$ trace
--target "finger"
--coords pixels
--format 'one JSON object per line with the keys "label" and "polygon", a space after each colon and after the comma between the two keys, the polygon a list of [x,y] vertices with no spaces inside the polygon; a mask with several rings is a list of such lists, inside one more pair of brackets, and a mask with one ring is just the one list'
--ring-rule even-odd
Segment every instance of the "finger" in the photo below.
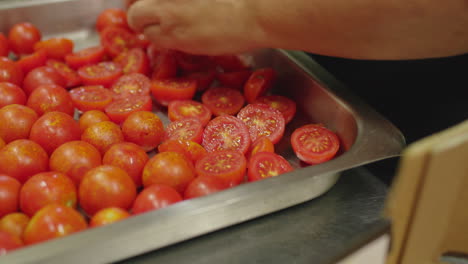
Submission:
{"label": "finger", "polygon": [[160,18],[159,13],[156,7],[158,2],[154,0],[139,0],[130,6],[130,8],[127,13],[128,23],[130,27],[134,30],[138,32],[142,32],[146,26],[152,25],[160,23]]}

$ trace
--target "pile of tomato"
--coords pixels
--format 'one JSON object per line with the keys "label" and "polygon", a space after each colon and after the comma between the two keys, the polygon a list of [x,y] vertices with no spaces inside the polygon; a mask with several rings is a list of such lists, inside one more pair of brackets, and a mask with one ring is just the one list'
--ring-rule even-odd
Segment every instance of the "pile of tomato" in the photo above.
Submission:
{"label": "pile of tomato", "polygon": [[[199,56],[172,50],[158,50],[142,35],[134,32],[127,26],[125,10],[107,9],[99,15],[96,25],[101,41],[98,45],[75,51],[73,40],[58,37],[43,39],[40,30],[30,23],[19,23],[13,26],[7,34],[0,34],[0,255],[15,249],[121,220],[131,216],[165,207],[183,200],[210,194],[245,183],[279,175],[293,170],[291,164],[275,151],[275,146],[282,138],[286,127],[296,115],[296,103],[284,96],[270,94],[277,74],[273,68],[252,69],[237,55],[215,56]],[[329,160],[335,156],[339,148],[339,140],[335,134],[320,124],[310,124],[295,129],[291,137],[291,145],[298,158],[307,164],[318,164]],[[162,109],[171,122],[164,125],[154,109]]]}

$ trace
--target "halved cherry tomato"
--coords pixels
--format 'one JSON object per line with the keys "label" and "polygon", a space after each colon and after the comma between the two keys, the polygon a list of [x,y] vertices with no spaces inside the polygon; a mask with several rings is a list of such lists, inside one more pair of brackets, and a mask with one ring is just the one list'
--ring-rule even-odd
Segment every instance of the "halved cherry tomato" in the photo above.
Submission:
{"label": "halved cherry tomato", "polygon": [[96,22],[96,27],[97,31],[101,31],[105,28],[111,26],[121,27],[126,29],[130,29],[127,23],[127,18],[126,13],[124,10],[117,8],[110,8],[103,10],[98,16]]}
{"label": "halved cherry tomato", "polygon": [[74,115],[74,105],[70,95],[66,89],[60,86],[52,84],[45,84],[36,88],[30,95],[27,101],[27,106],[32,109],[40,116],[47,112],[56,111],[62,112],[72,116]]}
{"label": "halved cherry tomato", "polygon": [[212,112],[215,116],[228,115],[234,115],[238,113],[240,109],[244,106],[245,100],[240,91],[232,88],[220,87],[211,88],[204,92],[202,96],[202,101]]}
{"label": "halved cherry tomato", "polygon": [[8,57],[10,49],[9,48],[8,40],[4,34],[0,32],[0,57]]}
{"label": "halved cherry tomato", "polygon": [[97,64],[84,66],[78,69],[77,72],[80,77],[85,85],[101,85],[105,87],[111,87],[114,82],[123,74],[122,68],[119,64],[112,62],[101,62]]}
{"label": "halved cherry tomato", "polygon": [[248,69],[248,66],[241,59],[238,55],[221,55],[219,56],[214,56],[211,58],[215,63],[217,65],[225,72],[239,71]]}
{"label": "halved cherry tomato", "polygon": [[25,22],[23,23],[18,23],[12,26],[8,34],[9,44],[12,51],[17,55],[28,54],[32,53],[34,50],[34,44],[39,41],[40,41],[42,36],[40,31],[37,27],[30,23]]}
{"label": "halved cherry tomato", "polygon": [[32,70],[33,69],[38,67],[43,66],[46,64],[47,57],[47,53],[43,50],[39,50],[29,55],[25,55],[20,58],[16,63],[20,66],[24,74],[26,74]]}
{"label": "halved cherry tomato", "polygon": [[270,95],[268,96],[264,96],[259,98],[254,102],[257,103],[261,103],[266,104],[275,109],[279,110],[283,115],[285,119],[286,124],[290,122],[293,118],[296,112],[296,103],[292,100],[284,96],[276,95]]}
{"label": "halved cherry tomato", "polygon": [[19,139],[28,139],[29,137],[31,128],[38,118],[37,113],[32,109],[23,105],[13,104],[11,105],[7,105],[0,109],[0,137],[7,143]]}
{"label": "halved cherry tomato", "polygon": [[18,236],[14,234],[10,233],[6,231],[0,231],[0,256],[7,254],[9,252],[11,252],[24,246],[22,239]]}
{"label": "halved cherry tomato", "polygon": [[247,126],[239,119],[233,116],[225,115],[214,118],[210,121],[203,132],[203,138],[202,145],[208,152],[226,150],[237,150],[244,154],[248,151],[251,141]]}
{"label": "halved cherry tomato", "polygon": [[2,174],[0,174],[0,218],[1,218],[8,214],[13,213],[18,211],[19,207],[19,196],[21,187],[21,183],[16,179],[12,177]]}
{"label": "halved cherry tomato", "polygon": [[177,63],[180,69],[181,69],[185,72],[195,72],[204,70],[212,68],[214,68],[214,65],[210,57],[202,55],[194,55],[179,51],[174,52]]}
{"label": "halved cherry tomato", "polygon": [[6,144],[4,140],[0,138],[0,149],[3,148]]}
{"label": "halved cherry tomato", "polygon": [[204,176],[199,176],[192,180],[187,187],[184,193],[184,199],[190,199],[194,198],[208,195],[229,188],[228,183],[223,179],[218,177]]}
{"label": "halved cherry tomato", "polygon": [[275,152],[274,145],[269,138],[265,136],[261,136],[251,144],[251,146],[248,157],[248,160],[257,153],[262,152]]}
{"label": "halved cherry tomato", "polygon": [[150,95],[151,89],[151,82],[149,78],[144,75],[140,73],[129,73],[131,74],[126,74],[122,76],[112,85],[111,89],[115,94],[114,98],[120,98],[135,95]]}
{"label": "halved cherry tomato", "polygon": [[100,210],[95,214],[93,216],[90,220],[89,225],[90,223],[90,227],[95,227],[107,225],[127,218],[131,215],[130,214],[129,212],[118,207],[109,207]]}
{"label": "halved cherry tomato", "polygon": [[248,175],[249,181],[256,181],[271,177],[274,177],[279,175],[285,173],[292,171],[293,169],[289,162],[281,156],[275,153],[271,152],[258,152],[251,157],[249,161],[248,168]]}
{"label": "halved cherry tomato", "polygon": [[23,83],[24,75],[24,74],[20,66],[16,63],[12,61],[5,57],[0,57],[0,82],[8,82],[12,83],[21,87]]}
{"label": "halved cherry tomato", "polygon": [[141,191],[136,198],[131,210],[134,215],[144,213],[149,211],[163,208],[175,203],[179,202],[183,200],[181,195],[173,188],[169,186],[160,184],[154,184],[146,188]]}
{"label": "halved cherry tomato", "polygon": [[201,143],[202,139],[203,131],[203,125],[199,119],[193,118],[187,118],[171,122],[168,124],[165,130],[164,140],[171,140],[169,139],[178,140],[189,140],[193,141],[197,143]]}
{"label": "halved cherry tomato", "polygon": [[79,121],[80,129],[82,133],[85,129],[94,124],[105,121],[110,121],[109,117],[103,112],[98,110],[91,110],[84,112],[80,117],[78,121]]}
{"label": "halved cherry tomato", "polygon": [[115,100],[107,106],[104,110],[105,112],[114,123],[121,124],[131,114],[140,111],[152,111],[152,101],[150,95],[133,95],[131,96],[123,97]]}
{"label": "halved cherry tomato", "polygon": [[283,115],[277,110],[272,108],[267,105],[263,104],[250,104],[245,107],[238,112],[237,117],[245,123],[249,130],[250,136],[253,142],[262,136],[266,136],[270,139],[273,144],[275,144],[279,142],[283,136],[285,129],[285,121]]}
{"label": "halved cherry tomato", "polygon": [[74,70],[65,63],[58,60],[50,59],[46,61],[46,65],[55,69],[55,71],[61,75],[65,80],[65,87],[68,88],[72,88],[77,86],[81,84],[82,82],[81,78],[79,76],[76,72],[75,70]]}
{"label": "halved cherry tomato", "polygon": [[114,123],[110,121],[103,121],[105,122],[100,122],[90,126],[83,132],[81,136],[81,140],[89,143],[98,149],[102,155],[115,143],[119,143],[124,141],[124,137],[122,132],[119,126]]}
{"label": "halved cherry tomato", "polygon": [[216,70],[213,69],[211,70],[196,72],[189,73],[187,76],[188,79],[192,79],[197,81],[197,91],[201,92],[204,91],[209,88],[214,81],[216,77]]}
{"label": "halved cherry tomato", "polygon": [[136,39],[135,35],[127,29],[120,27],[113,26],[109,26],[104,28],[100,33],[100,40],[101,44],[109,55],[112,57],[115,57],[121,53],[130,49],[135,45]]}
{"label": "halved cherry tomato", "polygon": [[111,91],[99,85],[95,85],[91,86],[84,86],[76,88],[69,91],[71,98],[76,108],[83,112],[91,110],[99,110],[103,111],[113,100],[113,95]]}
{"label": "halved cherry tomato", "polygon": [[37,42],[34,46],[34,51],[43,50],[46,52],[48,58],[53,59],[60,60],[64,60],[65,56],[72,53],[74,48],[74,43],[72,40],[65,38],[49,38],[51,39],[44,40]]}
{"label": "halved cherry tomato", "polygon": [[89,65],[96,64],[102,61],[105,55],[105,51],[103,47],[99,46],[95,46],[93,47],[89,47],[75,52],[67,55],[65,56],[65,60],[68,65],[74,69],[77,69],[84,66]]}
{"label": "halved cherry tomato", "polygon": [[271,68],[265,68],[261,69],[258,69],[254,71],[247,81],[244,86],[244,95],[248,103],[252,103],[259,97],[263,96],[267,91],[271,89],[273,85],[277,75],[275,70]]}
{"label": "halved cherry tomato", "polygon": [[193,98],[196,92],[197,88],[197,82],[193,80],[180,78],[175,79],[153,80],[151,90],[153,96],[157,102],[166,107],[171,101],[178,100],[189,100]]}
{"label": "halved cherry tomato", "polygon": [[177,100],[169,103],[168,108],[168,115],[170,120],[173,121],[179,120],[190,117],[199,119],[204,127],[211,119],[212,114],[209,108],[205,105],[196,101],[190,100]]}
{"label": "halved cherry tomato", "polygon": [[[150,56],[154,56],[152,60],[150,57],[150,61],[153,60],[152,64],[154,65],[153,68],[152,76],[151,76],[153,80],[161,80],[166,79],[175,78],[177,74],[177,63],[173,53],[169,51],[156,51]],[[153,54],[156,53],[158,54]]]}
{"label": "halved cherry tomato", "polygon": [[204,156],[207,152],[200,144],[193,141],[187,140],[167,140],[163,142],[158,146],[158,151],[161,152],[169,152],[167,151],[177,152],[182,154],[189,158],[194,163],[199,159]]}
{"label": "halved cherry tomato", "polygon": [[0,82],[0,108],[1,108],[7,105],[13,104],[17,104],[24,105],[26,102],[26,95],[22,89],[18,86],[12,83],[6,82]]}
{"label": "halved cherry tomato", "polygon": [[26,214],[14,211],[16,212],[12,213],[11,213],[4,216],[0,219],[0,231],[6,231],[15,235],[19,237],[22,237],[25,229],[30,219]]}
{"label": "halved cherry tomato", "polygon": [[132,113],[126,118],[122,124],[122,131],[126,140],[134,143],[142,147],[145,151],[149,151],[157,147],[162,140],[164,135],[164,127],[162,122],[159,117],[155,114],[149,111],[137,111]]}
{"label": "halved cherry tomato", "polygon": [[145,52],[140,48],[133,48],[119,54],[113,61],[121,65],[124,74],[136,73],[140,73],[148,76],[150,69],[149,60]]}
{"label": "halved cherry tomato", "polygon": [[198,176],[216,177],[220,178],[224,180],[231,186],[235,186],[239,184],[244,181],[247,163],[246,159],[243,153],[238,151],[214,151],[208,153],[203,157],[197,161],[195,167]]}
{"label": "halved cherry tomato", "polygon": [[249,78],[251,76],[252,72],[251,70],[240,70],[242,71],[225,72],[217,73],[217,78],[221,85],[232,88],[240,90],[243,88],[246,82]]}
{"label": "halved cherry tomato", "polygon": [[31,94],[31,92],[39,86],[45,84],[53,84],[58,85],[63,87],[67,84],[65,80],[54,68],[46,66],[42,66],[32,70],[26,75],[24,79],[23,88],[27,95]]}
{"label": "halved cherry tomato", "polygon": [[148,48],[151,43],[151,42],[144,33],[136,33],[136,40],[135,47],[141,48],[145,50]]}
{"label": "halved cherry tomato", "polygon": [[337,135],[323,126],[318,124],[309,124],[296,129],[291,136],[291,144],[295,153],[299,159],[309,164],[317,164],[322,163],[331,159],[335,156],[339,149],[340,145],[339,139]]}

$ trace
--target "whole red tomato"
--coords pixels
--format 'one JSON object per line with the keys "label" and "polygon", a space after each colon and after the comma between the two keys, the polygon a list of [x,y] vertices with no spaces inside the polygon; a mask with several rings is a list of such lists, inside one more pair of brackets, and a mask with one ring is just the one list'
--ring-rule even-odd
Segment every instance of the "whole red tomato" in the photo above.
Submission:
{"label": "whole red tomato", "polygon": [[26,214],[18,212],[14,212],[4,216],[0,219],[0,231],[5,231],[13,234],[21,238],[27,225],[29,222],[30,218]]}
{"label": "whole red tomato", "polygon": [[13,104],[17,104],[24,105],[26,102],[26,95],[22,89],[18,86],[12,83],[6,82],[0,82],[0,108],[1,108],[7,105]]}
{"label": "whole red tomato", "polygon": [[203,196],[211,194],[229,188],[229,184],[221,178],[208,176],[200,176],[191,181],[184,193],[184,199],[189,199]]}
{"label": "whole red tomato", "polygon": [[23,246],[23,241],[22,243],[21,238],[11,233],[4,231],[0,231],[0,256],[4,255],[11,251],[15,250]]}
{"label": "whole red tomato", "polygon": [[18,211],[19,191],[20,193],[21,184],[19,181],[12,177],[6,175],[0,174],[0,218],[8,214]]}
{"label": "whole red tomato", "polygon": [[23,88],[27,95],[31,94],[34,89],[43,84],[53,84],[58,85],[62,87],[66,87],[66,81],[54,68],[47,66],[42,66],[32,70],[26,75],[24,79]]}
{"label": "whole red tomato", "polygon": [[161,209],[177,202],[182,201],[181,195],[173,188],[166,185],[158,184],[153,184],[140,192],[136,198],[131,211],[134,214],[139,214],[153,210]]}
{"label": "whole red tomato", "polygon": [[65,88],[54,84],[45,84],[37,87],[30,95],[27,101],[27,106],[33,109],[40,116],[47,112],[57,111],[65,113],[71,116],[73,116],[75,108],[70,95]]}
{"label": "whole red tomato", "polygon": [[207,152],[201,145],[193,141],[187,140],[165,140],[165,141],[161,143],[158,147],[158,151],[160,152],[164,152],[171,151],[180,153],[186,156],[190,160],[194,163],[199,159],[204,156]]}
{"label": "whole red tomato", "polygon": [[40,31],[37,27],[30,23],[26,22],[22,23],[18,23],[12,26],[8,34],[9,43],[12,50],[18,55],[25,54],[29,54],[33,52],[35,43],[41,40],[42,35]]}
{"label": "whole red tomato", "polygon": [[98,16],[96,22],[96,27],[97,31],[102,31],[105,27],[112,26],[122,27],[128,29],[129,29],[129,27],[127,23],[127,18],[126,13],[124,10],[117,8],[110,8],[102,11]]}
{"label": "whole red tomato", "polygon": [[126,141],[132,142],[142,147],[145,151],[149,151],[155,148],[159,145],[163,138],[164,134],[164,127],[162,122],[159,117],[155,114],[151,112],[147,111],[139,111],[129,115],[122,124],[122,131]]}
{"label": "whole red tomato", "polygon": [[147,187],[153,184],[163,184],[172,187],[182,194],[192,179],[196,177],[194,166],[190,160],[182,154],[175,152],[163,152],[157,154],[150,159],[145,166],[143,172],[143,185]]}
{"label": "whole red tomato", "polygon": [[37,120],[31,128],[30,139],[34,141],[40,145],[45,149],[48,154],[50,154],[57,148],[61,145],[65,143],[70,141],[79,140],[81,134],[78,122],[69,115],[61,112],[47,112]]}
{"label": "whole red tomato", "polygon": [[89,127],[83,132],[81,136],[81,140],[89,143],[95,147],[103,154],[114,144],[124,141],[124,137],[122,132],[119,126],[114,123],[110,121],[105,121],[94,124]]}
{"label": "whole red tomato", "polygon": [[84,230],[88,227],[85,219],[76,209],[59,204],[51,204],[44,207],[33,216],[27,226],[23,238],[25,244],[28,245],[64,236]]}
{"label": "whole red tomato", "polygon": [[7,105],[0,109],[0,137],[7,143],[19,139],[25,139],[29,138],[31,128],[38,118],[37,112],[26,106],[15,104],[11,105]]}
{"label": "whole red tomato", "polygon": [[79,122],[80,129],[83,134],[84,130],[94,124],[105,121],[110,121],[109,117],[103,112],[98,110],[91,110],[84,112],[80,117],[78,122]]}
{"label": "whole red tomato", "polygon": [[51,59],[64,60],[65,56],[72,53],[73,52],[74,44],[72,40],[65,38],[51,38],[49,39],[37,42],[34,46],[34,50],[38,51],[42,50],[46,51],[47,57]]}
{"label": "whole red tomato", "polygon": [[9,47],[8,40],[4,34],[0,32],[0,56],[8,57],[9,53]]}
{"label": "whole red tomato", "polygon": [[4,148],[0,149],[0,173],[8,175],[15,178],[20,182],[23,183],[32,176],[38,173],[43,172],[48,170],[48,165],[49,159],[47,154],[43,148],[38,144],[30,140],[20,139],[9,143]]}
{"label": "whole red tomato", "polygon": [[118,207],[126,210],[130,208],[133,203],[136,196],[136,187],[131,177],[123,170],[117,167],[109,165],[102,165],[91,170],[86,173],[81,182],[79,188],[79,204],[88,215],[92,216],[97,212],[102,209],[110,207]]}
{"label": "whole red tomato", "polygon": [[78,186],[86,172],[102,164],[101,154],[95,147],[88,143],[83,141],[70,141],[60,146],[51,154],[49,164],[51,170],[64,173]]}
{"label": "whole red tomato", "polygon": [[14,62],[5,57],[0,57],[0,82],[9,82],[19,86],[23,85],[24,74],[20,66]]}
{"label": "whole red tomato", "polygon": [[130,213],[127,211],[117,207],[108,207],[110,208],[106,208],[102,209],[95,214],[90,220],[90,227],[94,227],[106,225],[122,220],[129,217]]}

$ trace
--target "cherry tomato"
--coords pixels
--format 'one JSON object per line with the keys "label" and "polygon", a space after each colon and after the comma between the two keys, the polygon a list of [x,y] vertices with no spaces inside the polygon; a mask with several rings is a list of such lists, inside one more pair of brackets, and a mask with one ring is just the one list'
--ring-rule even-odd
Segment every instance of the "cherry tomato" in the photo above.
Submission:
{"label": "cherry tomato", "polygon": [[168,152],[168,151],[181,153],[191,160],[194,163],[199,159],[204,156],[207,152],[201,145],[195,142],[187,140],[167,140],[163,142],[158,146],[158,151],[161,152]]}
{"label": "cherry tomato", "polygon": [[255,103],[259,103],[266,104],[275,109],[276,109],[282,113],[285,120],[286,124],[290,122],[293,118],[296,112],[296,103],[292,100],[284,96],[276,95],[268,95],[270,96],[266,96],[258,98],[255,102]]}
{"label": "cherry tomato", "polygon": [[26,95],[22,89],[18,86],[12,83],[6,82],[0,82],[0,108],[1,108],[5,106],[13,104],[17,104],[24,105],[26,102]]}
{"label": "cherry tomato", "polygon": [[211,58],[215,63],[217,65],[225,72],[239,71],[248,69],[248,67],[238,55],[222,55],[218,56],[214,56]]}
{"label": "cherry tomato", "polygon": [[0,57],[8,57],[9,53],[9,47],[8,40],[3,33],[0,32]]}
{"label": "cherry tomato", "polygon": [[[158,80],[171,79],[176,77],[177,73],[177,63],[173,53],[169,51],[164,51],[160,52],[158,50],[156,55],[152,54],[149,55],[151,63],[151,58],[153,58],[153,71],[151,76],[153,80]],[[150,49],[147,51],[150,52]]]}
{"label": "cherry tomato", "polygon": [[65,80],[54,68],[46,66],[41,66],[30,71],[26,76],[24,80],[23,88],[27,95],[31,94],[34,89],[41,85],[46,84],[53,84],[58,85],[63,87],[67,84]]}
{"label": "cherry tomato", "polygon": [[242,71],[227,72],[217,73],[217,78],[221,85],[232,88],[236,89],[241,90],[244,86],[249,77],[251,76],[252,72],[251,70],[240,70]]}
{"label": "cherry tomato", "polygon": [[13,234],[21,238],[27,225],[29,222],[30,218],[26,214],[18,212],[13,212],[15,213],[11,213],[4,216],[0,219],[0,231],[5,231]]}
{"label": "cherry tomato", "polygon": [[271,68],[265,68],[261,69],[258,69],[254,71],[247,81],[244,86],[244,95],[248,103],[252,103],[259,97],[263,96],[272,87],[277,75],[275,70]]}
{"label": "cherry tomato", "polygon": [[64,174],[59,172],[44,172],[35,175],[28,179],[21,188],[20,195],[20,199],[19,199],[21,211],[31,217],[38,211],[45,206],[53,203],[57,203],[72,208],[76,208],[77,204],[77,191],[75,186],[71,179]]}
{"label": "cherry tomato", "polygon": [[186,78],[194,80],[197,82],[197,91],[201,92],[204,91],[210,87],[214,81],[216,77],[216,70],[213,69],[211,70],[197,72],[193,72],[188,74]]}
{"label": "cherry tomato", "polygon": [[190,183],[185,191],[184,195],[184,199],[190,199],[194,198],[208,195],[229,188],[229,186],[227,182],[221,178],[208,176],[199,176],[190,182]]}
{"label": "cherry tomato", "polygon": [[296,129],[291,136],[291,144],[295,153],[299,159],[309,164],[317,164],[325,162],[333,158],[339,150],[340,144],[338,136],[334,133],[321,125],[315,124],[309,124]]}
{"label": "cherry tomato", "polygon": [[199,119],[193,118],[185,118],[185,119],[174,121],[168,124],[165,130],[164,140],[188,140],[193,141],[197,143],[201,143],[202,139],[203,131],[203,125]]}
{"label": "cherry tomato", "polygon": [[186,118],[196,118],[200,120],[204,127],[211,119],[212,114],[210,109],[205,105],[196,101],[190,100],[177,100],[169,103],[168,108],[168,115],[170,120],[173,121],[180,120]]}
{"label": "cherry tomato", "polygon": [[151,90],[153,96],[158,103],[166,107],[171,101],[178,100],[189,100],[193,98],[197,89],[197,82],[193,80],[181,78],[177,79],[153,80]]}
{"label": "cherry tomato", "polygon": [[21,238],[11,233],[4,231],[0,231],[0,256],[7,254],[7,253],[15,250],[22,247],[23,245],[23,241],[22,243]]}
{"label": "cherry tomato", "polygon": [[245,154],[248,151],[251,141],[247,126],[239,119],[233,116],[226,115],[215,118],[209,122],[204,131],[203,134],[202,146],[209,152],[225,150],[237,150]]}
{"label": "cherry tomato", "polygon": [[73,102],[75,107],[81,111],[84,112],[91,110],[99,110],[103,111],[113,100],[113,95],[111,91],[107,89],[100,85],[95,85],[91,86],[84,86],[72,89],[69,93]]}
{"label": "cherry tomato", "polygon": [[134,47],[136,42],[136,38],[134,34],[128,30],[124,28],[112,26],[104,28],[100,33],[100,40],[101,44],[109,55],[112,57],[115,57],[124,52]]}
{"label": "cherry tomato", "polygon": [[92,215],[94,216],[90,219],[90,227],[95,227],[107,225],[127,218],[130,216],[130,213],[127,211],[117,207],[110,207],[99,210],[96,214]]}
{"label": "cherry tomato", "polygon": [[139,214],[154,210],[160,209],[181,201],[183,200],[181,195],[172,187],[160,184],[154,184],[146,188],[141,191],[136,198],[131,210],[133,214]]}
{"label": "cherry tomato", "polygon": [[258,138],[251,144],[250,152],[249,150],[249,156],[248,160],[257,153],[262,152],[275,152],[274,145],[269,138],[265,136],[262,136]]}
{"label": "cherry tomato", "polygon": [[172,187],[182,194],[192,179],[196,176],[194,167],[192,163],[185,155],[175,152],[163,152],[155,155],[148,161],[143,170],[142,178],[144,187],[147,187],[153,184],[163,184]]}
{"label": "cherry tomato", "polygon": [[193,72],[205,70],[210,68],[214,68],[215,65],[213,63],[210,57],[202,55],[196,55],[185,53],[180,51],[176,51],[174,52],[178,67],[184,71],[185,72]]}
{"label": "cherry tomato", "polygon": [[38,118],[37,113],[32,109],[26,106],[15,104],[7,105],[0,109],[0,128],[0,137],[7,143],[19,139],[28,139],[30,134],[31,128]]}
{"label": "cherry tomato", "polygon": [[271,141],[274,144],[278,143],[281,139],[284,133],[285,127],[285,120],[282,114],[277,110],[272,108],[267,105],[263,104],[250,104],[245,107],[238,112],[237,117],[245,123],[249,130],[251,140],[253,141],[257,140],[260,136],[267,136]]}
{"label": "cherry tomato", "polygon": [[46,64],[47,57],[47,53],[43,50],[39,50],[29,55],[25,55],[20,58],[16,63],[20,66],[24,74],[26,74],[32,70],[33,69],[38,67],[43,66]]}
{"label": "cherry tomato", "polygon": [[6,175],[0,174],[0,218],[8,214],[13,213],[18,211],[19,205],[18,200],[19,202],[19,196],[21,184],[18,180],[12,177]]}
{"label": "cherry tomato", "polygon": [[106,152],[103,157],[103,164],[108,165],[112,165],[120,168],[126,171],[132,179],[137,187],[142,186],[142,175],[143,169],[149,158],[146,152],[139,146],[133,143],[127,142],[123,142],[121,143],[117,143],[111,146]]}
{"label": "cherry tomato", "polygon": [[145,52],[140,48],[132,48],[132,49],[122,52],[113,60],[122,67],[124,74],[137,73],[148,75],[150,70],[150,63],[148,58]]}
{"label": "cherry tomato", "polygon": [[90,170],[103,164],[100,152],[92,145],[83,141],[71,141],[61,145],[51,154],[49,162],[50,170],[65,173],[78,187],[85,174]]}
{"label": "cherry tomato", "polygon": [[101,85],[105,87],[111,87],[114,82],[123,74],[122,68],[119,64],[112,62],[102,62],[92,65],[87,65],[82,67],[77,70],[77,72],[80,77],[85,85]]}
{"label": "cherry tomato", "polygon": [[55,71],[61,75],[65,80],[66,85],[64,86],[67,88],[72,88],[77,86],[81,84],[82,83],[81,79],[77,73],[65,63],[58,60],[50,59],[46,61],[46,65],[55,69]]}
{"label": "cherry tomato", "polygon": [[44,207],[40,210],[32,217],[27,226],[23,236],[25,245],[29,245],[64,236],[87,229],[87,223],[84,218],[76,209],[59,204],[51,204]]}
{"label": "cherry tomato", "polygon": [[245,100],[241,92],[237,90],[232,88],[227,88],[219,87],[217,88],[211,88],[204,92],[202,96],[202,101],[212,112],[215,116],[228,115],[235,115],[244,106]]}
{"label": "cherry tomato", "polygon": [[131,96],[123,97],[115,100],[107,106],[104,110],[105,112],[114,123],[120,124],[123,122],[133,113],[141,111],[152,111],[152,98],[148,95],[133,95]]}
{"label": "cherry tomato", "polygon": [[292,171],[293,169],[289,162],[281,156],[275,153],[271,152],[258,152],[251,157],[249,161],[248,168],[248,177],[249,181],[256,181],[271,177],[273,177]]}
{"label": "cherry tomato", "polygon": [[0,174],[4,174],[12,177],[23,183],[27,181],[32,176],[38,173],[43,172],[48,170],[48,165],[49,159],[47,154],[43,148],[38,144],[30,140],[20,139],[9,143],[4,148],[0,149]]}
{"label": "cherry tomato", "polygon": [[103,112],[98,110],[91,110],[83,113],[80,117],[78,123],[79,121],[80,131],[84,132],[85,129],[94,124],[105,121],[110,121],[109,117]]}
{"label": "cherry tomato", "polygon": [[[150,43],[147,48],[146,51],[147,55],[149,59],[151,68],[154,68],[157,63],[156,62],[160,54],[165,52],[157,47],[154,43]],[[177,67],[176,62],[174,57],[173,56],[174,62],[174,66]]]}
{"label": "cherry tomato", "polygon": [[105,28],[111,26],[121,27],[126,29],[130,29],[127,23],[127,18],[126,13],[124,10],[117,8],[110,8],[102,11],[98,16],[96,22],[96,27],[97,31],[101,31]]}
{"label": "cherry tomato", "polygon": [[83,66],[96,64],[102,61],[106,53],[103,47],[99,46],[92,46],[94,47],[89,47],[78,51],[67,55],[65,56],[65,60],[68,65],[74,69],[78,69]]}
{"label": "cherry tomato", "polygon": [[47,112],[57,111],[65,113],[71,116],[75,115],[74,114],[74,105],[72,101],[71,97],[67,90],[60,86],[52,84],[45,84],[37,87],[30,95],[27,101],[27,106],[32,109],[40,116]]}
{"label": "cherry tomato", "polygon": [[18,23],[12,26],[9,31],[8,36],[10,47],[17,55],[25,54],[29,54],[33,52],[35,43],[41,40],[42,35],[40,31],[37,27],[30,23],[26,22],[22,23]]}
{"label": "cherry tomato", "polygon": [[144,75],[140,73],[132,73],[121,76],[113,85],[111,89],[115,94],[114,98],[126,97],[134,95],[150,95],[151,83],[150,79]]}
{"label": "cherry tomato", "polygon": [[146,36],[144,33],[136,33],[136,40],[135,47],[141,48],[145,50],[146,50],[151,43],[151,42]]}
{"label": "cherry tomato", "polygon": [[44,50],[46,53],[48,58],[53,59],[60,60],[64,60],[65,56],[72,53],[74,48],[74,43],[72,40],[65,38],[49,38],[51,39],[43,40],[38,42],[34,45],[34,49],[35,51]]}
{"label": "cherry tomato", "polygon": [[0,149],[4,147],[6,145],[5,141],[1,138],[0,139]]}
{"label": "cherry tomato", "polygon": [[129,209],[132,205],[136,196],[136,187],[131,177],[124,170],[114,166],[108,165],[102,165],[91,170],[86,173],[81,182],[79,188],[79,204],[88,215],[92,216],[97,212],[102,209],[110,207],[118,207],[125,210]]}
{"label": "cherry tomato", "polygon": [[46,152],[50,155],[53,151],[61,145],[67,142],[81,139],[80,138],[81,132],[77,121],[73,119],[70,115],[60,112],[47,112],[37,120],[31,128],[30,139],[34,141],[43,147]]}
{"label": "cherry tomato", "polygon": [[247,162],[244,154],[238,151],[212,151],[214,152],[209,152],[203,157],[196,162],[195,167],[196,172],[198,176],[215,177],[221,178],[229,184],[229,186],[235,186],[243,182],[246,170]]}
{"label": "cherry tomato", "polygon": [[136,144],[143,148],[145,151],[149,151],[155,148],[159,145],[163,138],[164,134],[164,128],[163,124],[160,119],[157,115],[151,112],[147,111],[138,111],[129,115],[122,124],[122,130],[125,140]]}
{"label": "cherry tomato", "polygon": [[114,123],[110,121],[103,121],[105,122],[100,122],[90,126],[83,132],[81,136],[81,140],[89,143],[95,147],[99,150],[102,155],[109,149],[112,144],[118,143],[124,141],[124,137],[122,132],[119,126]]}
{"label": "cherry tomato", "polygon": [[16,63],[12,61],[5,57],[0,57],[0,82],[8,82],[12,83],[21,87],[23,83],[24,75],[24,74],[20,66]]}

